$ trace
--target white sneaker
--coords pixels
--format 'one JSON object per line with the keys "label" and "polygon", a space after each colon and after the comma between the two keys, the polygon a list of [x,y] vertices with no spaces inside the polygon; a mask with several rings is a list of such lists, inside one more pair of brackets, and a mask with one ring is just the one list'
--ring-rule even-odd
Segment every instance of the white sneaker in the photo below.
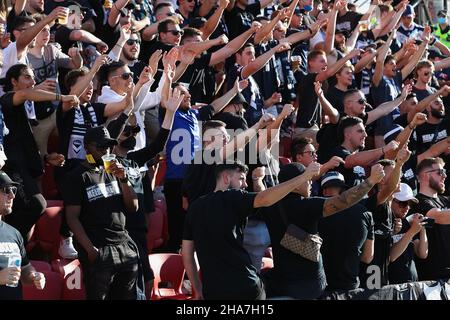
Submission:
{"label": "white sneaker", "polygon": [[78,253],[74,247],[72,237],[67,237],[69,238],[62,239],[60,245],[58,252],[58,253],[62,258],[69,259],[77,259],[78,255]]}

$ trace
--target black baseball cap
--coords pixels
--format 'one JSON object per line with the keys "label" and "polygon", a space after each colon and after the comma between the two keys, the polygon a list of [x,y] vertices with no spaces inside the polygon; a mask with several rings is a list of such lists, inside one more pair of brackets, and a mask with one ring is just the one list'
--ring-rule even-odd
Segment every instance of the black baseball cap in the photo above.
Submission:
{"label": "black baseball cap", "polygon": [[242,104],[246,109],[248,106],[248,104],[246,100],[242,94],[243,93],[237,93],[234,98],[228,103],[231,104]]}
{"label": "black baseball cap", "polygon": [[103,126],[96,126],[98,127],[93,127],[88,129],[84,137],[84,143],[86,144],[93,143],[95,142],[97,146],[102,147],[110,147],[118,144],[117,140],[111,138],[108,130]]}
{"label": "black baseball cap", "polygon": [[13,181],[11,179],[4,171],[0,171],[0,189],[1,187],[10,186],[16,186],[20,185],[20,184]]}
{"label": "black baseball cap", "polygon": [[282,166],[278,175],[278,179],[280,183],[285,182],[294,178],[304,173],[305,169],[303,165],[299,163],[294,162],[286,165]]}

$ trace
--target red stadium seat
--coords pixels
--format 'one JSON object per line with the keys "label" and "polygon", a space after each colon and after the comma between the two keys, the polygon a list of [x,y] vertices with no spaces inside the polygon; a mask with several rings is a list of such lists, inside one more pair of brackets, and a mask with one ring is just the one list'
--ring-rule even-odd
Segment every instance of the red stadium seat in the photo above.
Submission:
{"label": "red stadium seat", "polygon": [[166,160],[164,159],[159,162],[158,167],[156,174],[155,183],[156,186],[160,186],[164,185],[164,180],[166,169]]}
{"label": "red stadium seat", "polygon": [[168,237],[167,212],[165,201],[161,200],[155,200],[154,204],[155,206],[155,211],[149,214],[147,244],[149,252],[153,251],[151,250],[161,246],[167,241]]}
{"label": "red stadium seat", "polygon": [[286,165],[292,162],[290,159],[285,157],[279,156],[279,161],[281,165]]}
{"label": "red stadium seat", "polygon": [[46,279],[46,283],[44,289],[40,290],[36,289],[33,285],[23,285],[22,290],[24,300],[61,300],[62,294],[62,283],[61,278],[59,274],[50,270],[46,270],[48,271],[43,271]]}
{"label": "red stadium seat", "polygon": [[47,200],[47,207],[35,226],[32,237],[27,245],[27,251],[38,249],[49,255],[50,259],[55,259],[59,257],[58,252],[60,241],[60,233],[59,233],[61,222],[61,215],[60,213],[63,208],[63,202],[58,200]]}
{"label": "red stadium seat", "polygon": [[51,262],[51,266],[53,271],[59,273],[62,280],[62,300],[86,300],[86,293],[84,284],[82,268],[78,259],[73,260],[63,259],[57,259]]}
{"label": "red stadium seat", "polygon": [[31,264],[38,272],[51,271],[51,266],[48,262],[44,261],[33,260],[29,260],[29,261]]}
{"label": "red stadium seat", "polygon": [[[170,299],[175,300],[184,300],[189,299],[191,297],[182,293],[182,287],[185,271],[181,254],[151,254],[148,256],[150,265],[154,273],[154,285],[151,299],[154,300]],[[164,282],[165,287],[161,287]]]}
{"label": "red stadium seat", "polygon": [[44,174],[42,178],[42,193],[45,199],[57,199],[58,195],[58,191],[55,180],[54,173],[54,167],[52,166],[45,166],[45,170]]}

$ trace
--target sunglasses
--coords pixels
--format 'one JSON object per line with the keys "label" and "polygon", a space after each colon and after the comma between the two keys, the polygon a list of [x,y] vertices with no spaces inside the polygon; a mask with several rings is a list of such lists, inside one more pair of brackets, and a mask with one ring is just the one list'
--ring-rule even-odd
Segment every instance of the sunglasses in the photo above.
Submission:
{"label": "sunglasses", "polygon": [[398,207],[404,207],[402,208],[406,207],[410,205],[409,201],[400,201],[396,199],[392,199],[400,206]]}
{"label": "sunglasses", "polygon": [[424,76],[429,76],[430,74],[430,72],[426,72],[425,71]]}
{"label": "sunglasses", "polygon": [[426,171],[426,173],[437,172],[439,172],[437,173],[441,176],[446,176],[447,174],[447,170],[445,169],[436,169],[432,170]]}
{"label": "sunglasses", "polygon": [[361,98],[360,99],[355,102],[357,102],[362,105],[364,105],[368,102],[366,101],[368,100]]}
{"label": "sunglasses", "polygon": [[302,154],[308,153],[312,156],[318,155],[317,154],[317,152],[315,151],[303,151]]}
{"label": "sunglasses", "polygon": [[183,36],[184,32],[183,30],[167,30],[166,33],[170,33],[168,32],[173,33],[171,34],[175,36],[179,35]]}
{"label": "sunglasses", "polygon": [[126,72],[120,75],[113,76],[112,78],[116,77],[120,77],[124,80],[128,80],[131,76],[131,79],[134,75],[134,73],[132,72]]}
{"label": "sunglasses", "polygon": [[134,44],[135,44],[135,43],[140,45],[141,44],[141,40],[137,39],[130,39],[126,41],[126,44],[130,46]]}
{"label": "sunglasses", "polygon": [[13,186],[8,186],[0,188],[1,192],[3,192],[5,194],[11,194],[16,195],[17,191],[17,187]]}

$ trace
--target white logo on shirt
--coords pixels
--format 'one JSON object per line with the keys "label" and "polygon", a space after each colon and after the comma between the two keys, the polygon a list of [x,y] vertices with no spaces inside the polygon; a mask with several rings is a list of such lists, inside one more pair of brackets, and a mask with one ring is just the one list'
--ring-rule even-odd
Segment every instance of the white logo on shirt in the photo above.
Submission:
{"label": "white logo on shirt", "polygon": [[113,182],[107,184],[103,183],[98,184],[91,186],[86,189],[87,196],[89,202],[102,198],[108,198],[117,195],[121,194],[120,188],[119,187],[117,181],[111,181]]}

